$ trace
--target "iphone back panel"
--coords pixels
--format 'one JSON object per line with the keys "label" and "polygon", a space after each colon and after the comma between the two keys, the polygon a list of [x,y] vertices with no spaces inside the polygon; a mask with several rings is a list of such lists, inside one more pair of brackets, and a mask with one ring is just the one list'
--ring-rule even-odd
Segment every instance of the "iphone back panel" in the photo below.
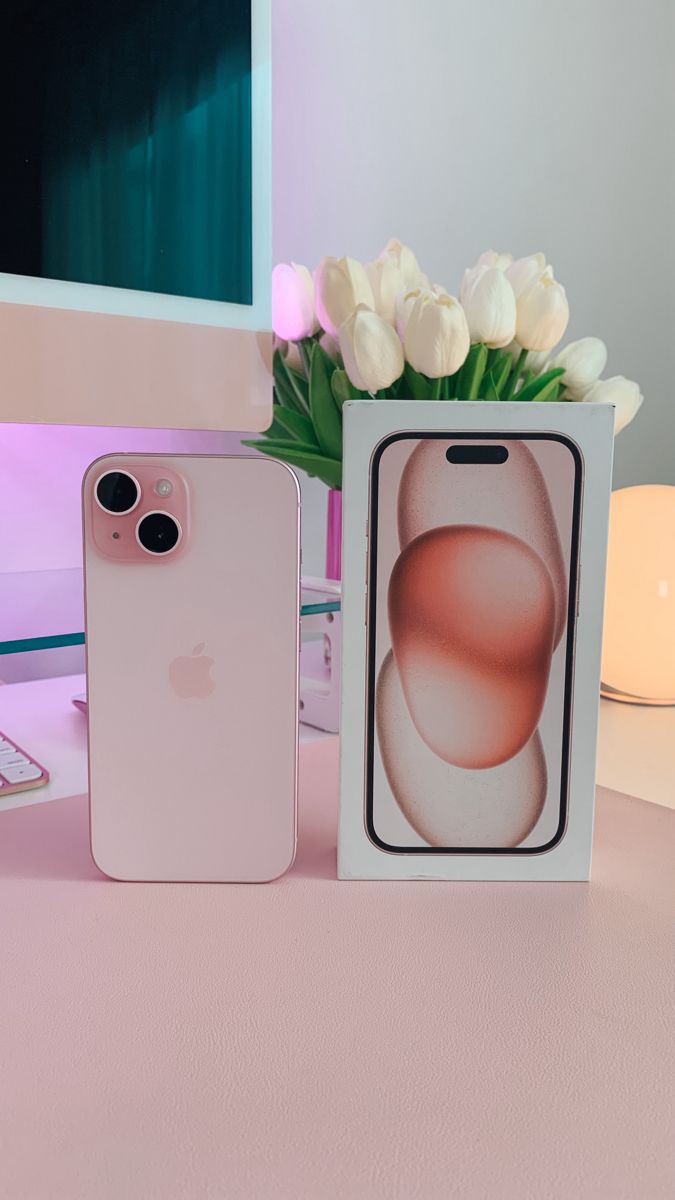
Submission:
{"label": "iphone back panel", "polygon": [[299,588],[299,492],[295,475],[281,463],[261,457],[116,455],[97,460],[88,470],[83,485],[91,836],[92,855],[101,870],[115,879],[145,881],[268,881],[289,868],[295,853],[296,821]]}

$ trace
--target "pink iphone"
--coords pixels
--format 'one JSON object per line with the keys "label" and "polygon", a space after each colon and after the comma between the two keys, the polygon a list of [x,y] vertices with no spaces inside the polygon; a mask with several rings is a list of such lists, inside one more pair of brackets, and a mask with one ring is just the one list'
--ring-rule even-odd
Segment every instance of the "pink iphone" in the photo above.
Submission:
{"label": "pink iphone", "polygon": [[428,432],[390,434],[375,450],[371,464],[369,524],[366,827],[371,841],[389,853],[464,854],[532,854],[546,852],[562,839],[566,825],[583,461],[573,441],[555,433],[456,434]]}
{"label": "pink iphone", "polygon": [[289,868],[295,853],[296,813],[299,620],[299,488],[294,474],[281,463],[262,457],[127,455],[101,457],[87,471],[83,486],[91,844],[94,861],[108,875],[119,880],[258,882],[275,879]]}

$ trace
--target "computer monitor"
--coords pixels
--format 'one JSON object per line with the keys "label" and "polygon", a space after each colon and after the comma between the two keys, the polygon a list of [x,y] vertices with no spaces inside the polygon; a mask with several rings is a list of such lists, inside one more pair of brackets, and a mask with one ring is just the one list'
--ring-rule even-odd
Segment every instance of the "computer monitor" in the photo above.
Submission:
{"label": "computer monitor", "polygon": [[260,431],[270,423],[272,396],[270,372],[271,176],[270,0],[42,0],[5,0],[0,41],[0,88],[3,94],[3,165],[0,198],[0,420],[8,421]]}

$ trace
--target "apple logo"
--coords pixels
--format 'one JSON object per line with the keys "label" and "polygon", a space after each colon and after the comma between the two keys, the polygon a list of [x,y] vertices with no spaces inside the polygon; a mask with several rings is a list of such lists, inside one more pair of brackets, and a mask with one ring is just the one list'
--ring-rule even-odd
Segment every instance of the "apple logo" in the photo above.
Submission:
{"label": "apple logo", "polygon": [[191,656],[180,656],[174,659],[169,665],[169,678],[172,689],[180,698],[206,698],[212,694],[215,687],[215,683],[210,674],[214,659],[203,654],[205,643],[199,643],[194,648]]}

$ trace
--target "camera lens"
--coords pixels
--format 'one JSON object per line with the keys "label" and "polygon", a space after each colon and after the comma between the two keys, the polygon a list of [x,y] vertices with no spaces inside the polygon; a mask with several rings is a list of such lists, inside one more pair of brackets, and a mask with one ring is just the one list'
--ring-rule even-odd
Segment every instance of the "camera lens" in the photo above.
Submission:
{"label": "camera lens", "polygon": [[181,536],[181,529],[176,519],[169,514],[157,511],[148,513],[139,521],[136,532],[137,539],[140,545],[149,553],[157,555],[166,554],[175,548]]}
{"label": "camera lens", "polygon": [[96,484],[95,493],[98,504],[105,511],[115,514],[124,514],[133,510],[140,497],[140,488],[135,479],[127,473],[122,471],[110,471],[100,477]]}

